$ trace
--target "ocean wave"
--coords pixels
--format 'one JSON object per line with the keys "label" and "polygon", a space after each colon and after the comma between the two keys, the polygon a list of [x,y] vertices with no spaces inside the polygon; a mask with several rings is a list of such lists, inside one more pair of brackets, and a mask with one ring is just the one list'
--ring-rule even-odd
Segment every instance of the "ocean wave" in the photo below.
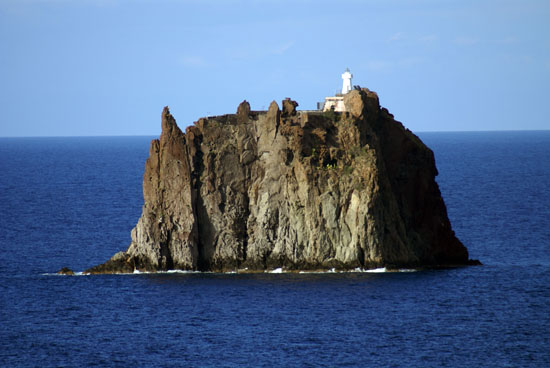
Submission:
{"label": "ocean wave", "polygon": [[49,272],[45,272],[47,273],[42,273],[39,275],[44,276],[85,276],[89,275],[88,273],[80,272],[75,272],[72,275],[59,273],[55,272],[56,273]]}
{"label": "ocean wave", "polygon": [[385,267],[381,267],[383,268],[369,269],[368,269],[363,272],[372,273],[382,273],[387,272],[387,268]]}
{"label": "ocean wave", "polygon": [[[417,272],[419,269],[388,269],[385,267],[380,267],[382,268],[368,269],[357,268],[350,270],[337,270],[333,268],[326,270],[303,270],[299,271],[293,270],[286,270],[282,268],[277,268],[264,271],[264,273],[275,274],[318,274],[341,273],[394,273],[398,272],[402,273],[411,272]],[[109,275],[144,275],[167,274],[225,274],[223,275],[240,274],[253,273],[246,268],[232,271],[221,272],[205,271],[174,270],[160,271],[143,271],[135,270],[130,273],[114,273]],[[81,271],[70,275],[55,273],[42,273],[41,276],[88,276],[92,274]]]}

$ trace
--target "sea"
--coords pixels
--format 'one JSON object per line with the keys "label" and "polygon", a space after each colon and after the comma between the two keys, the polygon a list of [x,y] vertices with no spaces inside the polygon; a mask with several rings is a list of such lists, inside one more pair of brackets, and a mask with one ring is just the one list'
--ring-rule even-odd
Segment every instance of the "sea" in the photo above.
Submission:
{"label": "sea", "polygon": [[434,152],[439,173],[437,178],[454,231],[469,250],[471,258],[480,260],[484,266],[403,272],[297,273],[226,274],[212,273],[177,273],[61,276],[55,273],[64,266],[79,271],[103,262],[130,244],[130,232],[139,218],[143,201],[141,183],[151,137],[0,138],[0,367],[544,367],[550,367],[550,131],[505,131],[501,132],[449,132],[417,133]]}

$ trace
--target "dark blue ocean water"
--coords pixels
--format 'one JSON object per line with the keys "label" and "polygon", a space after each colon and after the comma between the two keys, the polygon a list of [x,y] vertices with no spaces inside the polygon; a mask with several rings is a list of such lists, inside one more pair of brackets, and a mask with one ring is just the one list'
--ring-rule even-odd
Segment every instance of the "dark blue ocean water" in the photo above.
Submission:
{"label": "dark blue ocean water", "polygon": [[399,273],[303,274],[161,274],[82,276],[57,276],[52,274],[65,265],[79,271],[102,262],[130,243],[130,231],[139,218],[142,203],[141,179],[151,137],[69,138],[0,138],[0,366],[43,367],[152,367],[320,366],[519,367],[550,367],[550,131],[536,132],[424,133],[419,136],[434,150],[440,175],[438,179],[455,232],[468,248],[472,258],[479,258],[485,266],[446,270]]}

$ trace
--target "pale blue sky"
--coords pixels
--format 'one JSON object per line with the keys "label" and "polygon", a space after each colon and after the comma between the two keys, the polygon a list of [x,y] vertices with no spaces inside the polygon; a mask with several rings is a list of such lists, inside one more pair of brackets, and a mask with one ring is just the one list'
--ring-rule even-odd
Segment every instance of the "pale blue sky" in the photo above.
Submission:
{"label": "pale blue sky", "polygon": [[98,0],[0,0],[0,136],[148,135],[158,135],[160,131],[160,112],[168,104],[179,125],[184,128],[203,116],[235,112],[242,99],[249,100],[253,109],[265,109],[271,101],[291,97],[299,102],[299,108],[309,109],[341,87],[341,74],[348,66],[354,75],[353,83],[378,92],[382,104],[412,131],[550,129],[550,0],[489,1],[479,0],[254,1]]}

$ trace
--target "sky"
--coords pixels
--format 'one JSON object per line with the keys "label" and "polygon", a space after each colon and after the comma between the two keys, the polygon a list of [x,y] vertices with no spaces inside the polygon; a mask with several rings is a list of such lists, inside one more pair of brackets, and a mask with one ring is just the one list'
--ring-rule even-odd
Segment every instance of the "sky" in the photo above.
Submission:
{"label": "sky", "polygon": [[161,110],[167,104],[182,129],[203,117],[235,112],[239,103],[246,99],[254,110],[266,109],[273,100],[278,102],[287,97],[297,101],[300,109],[314,109],[317,103],[342,87],[341,75],[347,67],[354,75],[352,83],[377,92],[382,104],[411,131],[534,130],[550,129],[550,0],[344,0],[340,1],[274,0],[255,1],[223,0],[0,0],[0,137],[41,136],[159,135]]}

